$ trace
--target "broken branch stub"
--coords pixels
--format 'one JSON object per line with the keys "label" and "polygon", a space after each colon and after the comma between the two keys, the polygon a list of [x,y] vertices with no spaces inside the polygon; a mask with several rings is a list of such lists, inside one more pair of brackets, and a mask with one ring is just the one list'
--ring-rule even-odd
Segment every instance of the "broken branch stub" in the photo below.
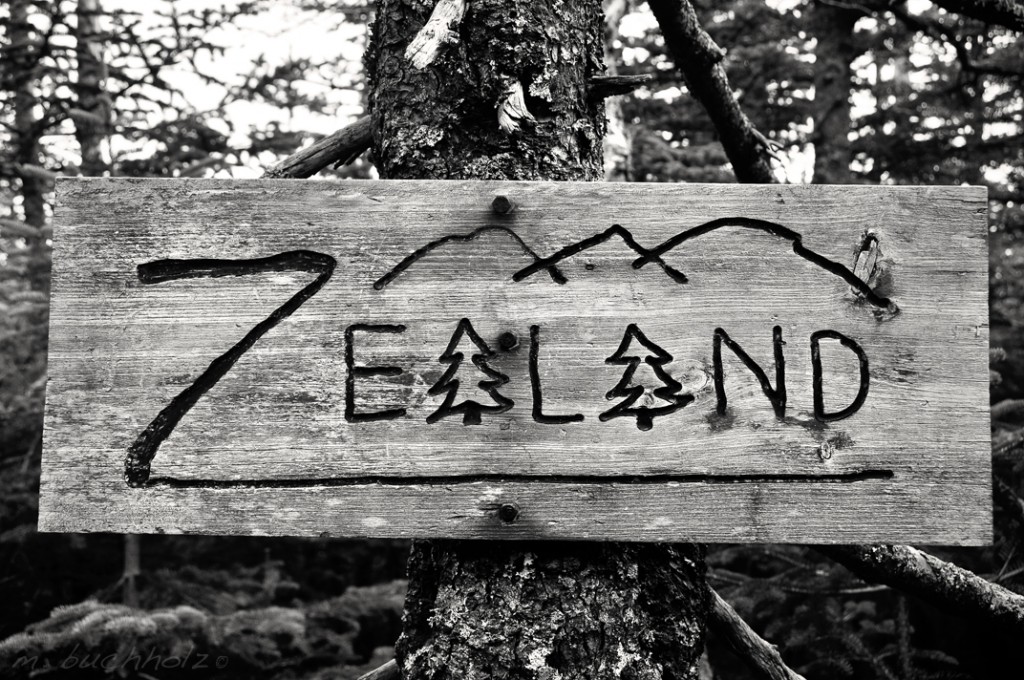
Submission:
{"label": "broken branch stub", "polygon": [[522,122],[535,123],[535,119],[526,106],[522,84],[517,80],[511,83],[504,92],[498,108],[498,125],[507,134],[514,134],[521,130]]}

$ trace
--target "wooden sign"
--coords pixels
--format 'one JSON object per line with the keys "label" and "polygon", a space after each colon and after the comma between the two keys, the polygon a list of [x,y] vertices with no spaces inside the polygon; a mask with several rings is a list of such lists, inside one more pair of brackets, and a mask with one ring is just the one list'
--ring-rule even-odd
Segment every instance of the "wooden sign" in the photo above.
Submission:
{"label": "wooden sign", "polygon": [[982,545],[991,539],[988,380],[986,193],[978,188],[845,187],[399,181],[322,182],[117,179],[58,181],[50,355],[40,522],[41,530],[359,536],[843,543],[872,541]]}

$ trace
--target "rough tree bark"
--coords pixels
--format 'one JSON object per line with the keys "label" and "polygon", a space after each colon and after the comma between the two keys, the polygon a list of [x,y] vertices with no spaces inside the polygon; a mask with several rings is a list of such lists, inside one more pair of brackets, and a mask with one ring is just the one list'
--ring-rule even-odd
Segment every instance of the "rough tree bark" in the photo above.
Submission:
{"label": "rough tree bark", "polygon": [[[397,646],[398,663],[405,679],[477,678],[696,678],[709,605],[701,546],[564,543],[436,542],[415,542],[410,562],[404,633]],[[445,41],[427,66],[419,69],[405,51],[431,16],[432,5],[414,0],[380,0],[367,57],[376,163],[384,178],[599,180],[602,176],[603,104],[588,97],[588,78],[601,70],[603,20],[600,0],[574,0],[553,4],[521,0],[476,0],[469,5],[443,0],[444,22],[431,21],[430,32]],[[417,48],[412,56],[421,61],[425,50]]]}

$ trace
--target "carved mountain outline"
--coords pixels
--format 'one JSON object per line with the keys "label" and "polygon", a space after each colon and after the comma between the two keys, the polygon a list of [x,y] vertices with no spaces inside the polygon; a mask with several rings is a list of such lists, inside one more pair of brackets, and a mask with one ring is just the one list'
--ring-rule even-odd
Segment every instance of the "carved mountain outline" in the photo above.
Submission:
{"label": "carved mountain outline", "polygon": [[500,226],[485,226],[466,234],[449,235],[430,242],[414,251],[373,284],[375,289],[381,290],[396,279],[418,261],[433,251],[454,242],[468,242],[485,233],[502,232],[514,239],[533,260],[531,264],[513,273],[513,281],[520,282],[543,270],[547,272],[554,282],[563,285],[568,281],[556,265],[564,260],[617,237],[639,256],[630,264],[635,270],[653,262],[676,283],[685,284],[689,279],[684,273],[668,265],[662,258],[664,254],[694,239],[725,227],[737,227],[765,232],[792,243],[792,249],[795,254],[843,280],[862,295],[870,303],[881,308],[888,308],[891,300],[878,294],[847,267],[803,245],[801,234],[780,224],[755,218],[737,217],[727,217],[716,219],[683,231],[652,248],[643,247],[626,227],[616,224],[603,231],[565,246],[550,256],[541,257],[511,228]]}

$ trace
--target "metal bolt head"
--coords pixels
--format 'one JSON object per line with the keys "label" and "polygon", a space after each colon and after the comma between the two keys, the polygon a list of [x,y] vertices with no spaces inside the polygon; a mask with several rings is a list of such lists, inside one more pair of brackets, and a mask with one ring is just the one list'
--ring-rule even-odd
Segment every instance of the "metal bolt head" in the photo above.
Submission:
{"label": "metal bolt head", "polygon": [[498,337],[498,344],[502,351],[510,351],[514,349],[518,346],[519,342],[518,338],[515,333],[509,331],[501,333]]}
{"label": "metal bolt head", "polygon": [[517,520],[519,516],[519,509],[514,503],[505,503],[500,506],[497,513],[500,520],[509,525]]}
{"label": "metal bolt head", "polygon": [[492,202],[492,208],[495,213],[500,214],[510,214],[515,208],[515,203],[509,197],[502,195],[496,196]]}

